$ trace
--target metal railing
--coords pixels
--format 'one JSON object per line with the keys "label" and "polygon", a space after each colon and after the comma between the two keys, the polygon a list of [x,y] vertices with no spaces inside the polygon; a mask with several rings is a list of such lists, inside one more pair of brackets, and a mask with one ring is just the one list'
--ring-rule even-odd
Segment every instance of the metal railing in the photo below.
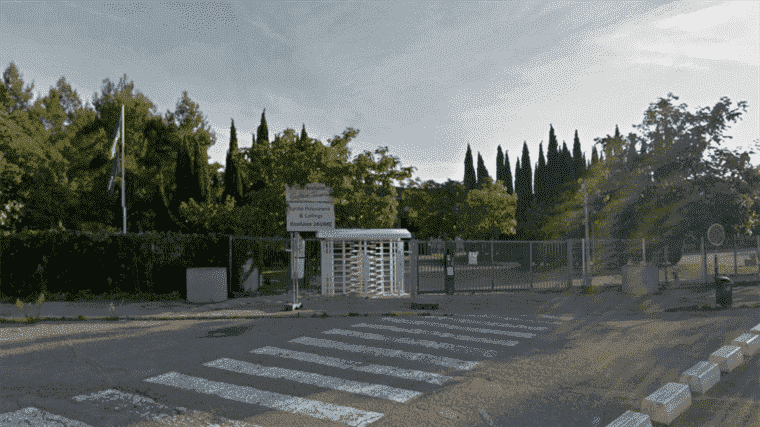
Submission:
{"label": "metal railing", "polygon": [[[592,239],[589,249],[584,238],[554,241],[420,240],[415,239],[404,241],[404,280],[397,291],[401,293],[445,293],[444,257],[448,249],[452,254],[454,273],[454,291],[468,293],[518,289],[540,289],[561,288],[588,283],[622,283],[622,265],[649,263],[657,265],[660,272],[660,282],[712,282],[715,273],[714,254],[718,253],[720,274],[745,275],[760,274],[760,236],[747,237],[735,236],[719,247],[712,247],[705,239],[679,242],[624,239],[610,240]],[[282,291],[287,291],[291,285],[289,259],[290,238],[244,238],[260,242],[258,251],[248,249],[233,262],[233,242],[241,238],[232,236],[231,240],[230,271],[252,263],[244,273],[231,276],[231,289],[235,290],[243,284],[256,266],[258,273],[276,267],[284,272],[269,281],[277,280]],[[299,287],[321,286],[320,240],[306,238],[306,277],[299,281]],[[340,292],[352,292],[340,286]],[[236,246],[236,252],[245,250]]]}

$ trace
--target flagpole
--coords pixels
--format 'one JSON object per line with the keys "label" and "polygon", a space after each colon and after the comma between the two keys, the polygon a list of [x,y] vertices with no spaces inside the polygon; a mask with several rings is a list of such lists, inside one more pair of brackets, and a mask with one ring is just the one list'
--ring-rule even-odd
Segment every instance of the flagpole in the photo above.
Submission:
{"label": "flagpole", "polygon": [[125,192],[126,188],[125,183],[125,154],[124,150],[125,134],[124,109],[124,105],[122,105],[121,114],[121,119],[122,127],[121,131],[122,141],[122,151],[121,155],[122,159],[122,197],[123,219],[123,234],[126,235],[127,231],[126,225],[127,219],[126,207],[125,202]]}

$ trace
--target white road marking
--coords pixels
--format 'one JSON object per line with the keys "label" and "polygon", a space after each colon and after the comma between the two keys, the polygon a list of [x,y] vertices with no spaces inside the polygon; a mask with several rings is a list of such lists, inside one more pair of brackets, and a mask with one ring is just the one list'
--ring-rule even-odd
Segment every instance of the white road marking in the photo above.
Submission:
{"label": "white road marking", "polygon": [[444,375],[416,370],[410,370],[398,368],[392,366],[378,365],[364,365],[363,367],[361,362],[356,362],[343,359],[319,355],[312,353],[307,353],[271,347],[264,347],[251,351],[252,353],[268,355],[287,358],[306,362],[315,363],[341,369],[349,369],[353,370],[397,377],[405,379],[420,381],[424,381],[432,384],[441,385],[452,378]]}
{"label": "white road marking", "polygon": [[[518,341],[513,341],[493,340],[486,338],[481,338],[464,335],[458,335],[431,330],[415,329],[405,329],[392,326],[361,323],[359,324],[352,325],[352,327],[361,327],[386,330],[397,332],[401,332],[425,335],[434,335],[443,338],[451,338],[466,341],[471,341],[492,344],[496,344],[508,346],[514,346],[518,344]],[[421,323],[436,326],[435,322],[418,322]],[[408,323],[417,323],[417,322],[411,321]]]}
{"label": "white road marking", "polygon": [[[475,317],[490,318],[502,320],[515,320],[523,322],[536,322],[556,324],[562,324],[562,322],[551,322],[547,320],[534,320],[521,318],[517,318],[503,317],[498,315],[486,314],[461,314],[460,316]],[[571,320],[574,318],[563,318],[563,320]],[[528,316],[526,315],[519,315],[522,316]]]}
{"label": "white road marking", "polygon": [[445,357],[419,353],[406,352],[401,350],[397,350],[348,344],[337,341],[307,337],[301,337],[288,342],[327,348],[331,348],[360,353],[368,353],[378,356],[382,356],[402,358],[408,360],[418,360],[437,365],[467,370],[475,368],[478,362],[466,361]]}
{"label": "white road marking", "polygon": [[362,427],[381,418],[384,414],[368,411],[364,411],[349,407],[334,405],[313,400],[260,390],[250,387],[242,386],[207,380],[174,372],[170,372],[162,375],[144,380],[151,383],[160,384],[219,396],[226,399],[263,406],[287,412],[302,414],[321,419],[344,423],[354,427]]}
{"label": "white road marking", "polygon": [[[544,330],[549,329],[546,327],[533,327],[522,325],[516,325],[504,323],[491,322],[479,321],[467,319],[453,319],[448,317],[428,316],[428,318],[442,320],[448,320],[461,323],[480,324],[480,325],[505,327],[526,329],[535,330]],[[529,333],[522,333],[505,331],[504,335],[514,336],[526,338],[531,338],[535,336],[535,334]]]}
{"label": "white road marking", "polygon": [[[499,330],[497,329],[491,329],[467,327],[453,325],[443,324],[442,323],[417,320],[404,319],[389,317],[384,317],[383,321],[399,323],[434,326],[438,327],[442,326],[448,329],[480,333],[487,333],[500,335],[515,336],[525,338],[531,338],[535,336],[535,334],[529,333],[523,333]],[[505,341],[509,343],[518,343],[515,341]]]}
{"label": "white road marking", "polygon": [[266,367],[261,365],[225,358],[203,364],[204,366],[213,367],[244,374],[276,379],[283,379],[342,391],[391,400],[400,403],[404,403],[423,393],[381,385],[342,379],[330,376],[276,367]]}
{"label": "white road marking", "polygon": [[480,354],[487,357],[494,357],[497,351],[465,346],[426,340],[417,340],[410,338],[400,338],[388,337],[383,335],[356,331],[336,329],[322,332],[328,334],[358,337],[364,339],[393,342],[403,344],[418,345],[430,348],[439,349],[446,349],[452,351]]}

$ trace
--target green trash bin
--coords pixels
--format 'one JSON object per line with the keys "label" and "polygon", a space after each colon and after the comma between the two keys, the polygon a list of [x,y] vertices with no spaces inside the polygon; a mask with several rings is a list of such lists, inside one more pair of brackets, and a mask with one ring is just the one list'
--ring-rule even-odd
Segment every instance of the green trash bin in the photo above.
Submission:
{"label": "green trash bin", "polygon": [[724,275],[720,275],[715,277],[716,287],[716,304],[717,304],[725,308],[728,308],[732,306],[732,295],[733,281],[728,277]]}

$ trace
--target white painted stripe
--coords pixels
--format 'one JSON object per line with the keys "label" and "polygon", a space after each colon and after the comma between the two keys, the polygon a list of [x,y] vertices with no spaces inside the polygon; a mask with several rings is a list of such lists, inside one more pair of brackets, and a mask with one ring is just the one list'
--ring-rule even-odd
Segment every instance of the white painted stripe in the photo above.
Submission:
{"label": "white painted stripe", "polygon": [[[398,328],[393,326],[359,323],[351,326],[354,327],[361,327],[385,330],[396,332],[402,332],[415,334],[434,335],[443,338],[451,338],[466,341],[470,341],[491,344],[495,344],[509,346],[514,346],[518,344],[518,341],[512,341],[494,340],[486,338],[481,338],[464,335],[456,335],[448,333],[431,330]],[[433,322],[426,322],[434,325],[436,324]]]}
{"label": "white painted stripe", "polygon": [[[463,314],[458,316],[476,317],[489,318],[504,320],[515,320],[523,322],[536,322],[555,324],[564,324],[561,322],[554,322],[547,320],[535,320],[520,318],[513,318],[487,314]],[[567,318],[570,320],[573,318]]]}
{"label": "white painted stripe", "polygon": [[391,400],[400,403],[404,403],[423,393],[381,385],[342,379],[340,378],[276,367],[267,367],[260,365],[226,358],[222,358],[205,364],[203,366],[214,367],[243,374],[276,379],[283,379],[298,382],[304,384],[314,385],[331,389]]}
{"label": "white painted stripe", "polygon": [[260,390],[251,387],[229,384],[186,375],[175,372],[170,372],[162,375],[144,380],[151,383],[166,385],[207,394],[219,396],[226,399],[263,406],[287,412],[302,414],[321,419],[344,423],[354,427],[362,427],[381,418],[384,414],[374,412],[364,411],[349,407],[335,405],[327,403]]}
{"label": "white painted stripe", "polygon": [[55,426],[78,427],[93,427],[87,424],[73,420],[31,407],[28,407],[12,412],[0,414],[0,426],[5,427],[27,426],[34,427],[51,427]]}
{"label": "white painted stripe", "polygon": [[[460,330],[470,332],[495,334],[499,335],[516,336],[524,338],[531,338],[535,336],[535,334],[529,333],[522,333],[507,331],[496,329],[477,328],[452,325],[435,322],[405,319],[390,317],[382,317],[383,321],[387,321],[396,323],[400,323],[431,326],[442,327],[453,330]],[[519,343],[516,341],[501,341],[507,343]],[[514,345],[512,344],[504,344],[507,345]]]}
{"label": "white painted stripe", "polygon": [[[453,319],[445,317],[431,316],[426,316],[429,318],[441,320],[450,320],[456,322],[463,323],[478,324],[488,326],[494,326],[516,328],[528,329],[533,330],[545,330],[549,328],[545,327],[533,327],[522,325],[516,325],[504,323],[491,322],[479,321],[467,319]],[[531,338],[535,336],[535,334],[529,333],[523,333],[511,332],[505,335],[522,337],[525,338]]]}
{"label": "white painted stripe", "polygon": [[337,341],[307,337],[301,337],[288,342],[327,348],[336,348],[341,350],[362,353],[367,353],[379,356],[395,357],[410,360],[418,360],[437,365],[467,370],[475,368],[478,362],[464,361],[451,358],[419,353],[406,352],[401,350],[397,350],[348,344]]}
{"label": "white painted stripe", "polygon": [[362,363],[326,356],[277,348],[268,346],[251,351],[251,353],[262,354],[319,364],[341,369],[349,369],[353,370],[397,377],[410,380],[423,381],[437,385],[441,385],[452,378],[444,375],[416,370],[410,370],[398,368],[392,366],[376,365],[362,365]]}
{"label": "white painted stripe", "polygon": [[441,349],[477,354],[481,354],[486,357],[493,357],[497,354],[495,350],[488,350],[480,348],[464,346],[425,340],[417,340],[410,338],[401,338],[387,337],[383,335],[363,332],[337,329],[322,332],[326,334],[349,336],[378,341],[385,341],[405,344],[418,345],[430,348]]}

